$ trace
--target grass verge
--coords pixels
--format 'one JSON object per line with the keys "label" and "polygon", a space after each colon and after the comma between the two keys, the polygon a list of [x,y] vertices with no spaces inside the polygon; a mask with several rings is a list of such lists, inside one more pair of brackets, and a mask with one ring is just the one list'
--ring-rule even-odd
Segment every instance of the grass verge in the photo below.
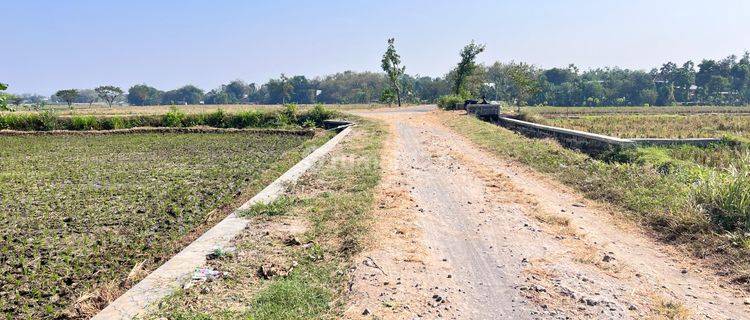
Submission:
{"label": "grass verge", "polygon": [[227,259],[211,260],[208,266],[229,274],[219,281],[198,284],[179,291],[162,302],[159,309],[149,318],[188,319],[332,319],[341,316],[348,270],[353,256],[362,250],[369,228],[370,213],[373,207],[374,189],[380,179],[380,151],[382,144],[383,130],[379,124],[358,119],[359,124],[350,136],[339,145],[325,162],[316,166],[313,172],[306,174],[282,201],[248,210],[247,216],[252,218],[252,226],[234,240],[237,254]]}

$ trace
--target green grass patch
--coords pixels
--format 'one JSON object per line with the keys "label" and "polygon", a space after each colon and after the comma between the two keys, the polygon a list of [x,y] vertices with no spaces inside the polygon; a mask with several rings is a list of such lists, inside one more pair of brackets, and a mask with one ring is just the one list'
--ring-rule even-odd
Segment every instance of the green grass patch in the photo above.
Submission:
{"label": "green grass patch", "polygon": [[287,196],[283,196],[269,203],[260,202],[252,205],[251,207],[246,210],[238,212],[238,215],[244,217],[267,216],[277,216],[286,214],[295,201],[291,198]]}

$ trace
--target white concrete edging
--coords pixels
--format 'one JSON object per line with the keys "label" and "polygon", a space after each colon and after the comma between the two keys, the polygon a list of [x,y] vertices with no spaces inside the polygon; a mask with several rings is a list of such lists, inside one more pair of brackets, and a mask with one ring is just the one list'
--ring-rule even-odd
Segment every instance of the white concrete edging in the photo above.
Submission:
{"label": "white concrete edging", "polygon": [[264,189],[194,241],[114,301],[92,318],[96,320],[113,319],[132,319],[141,314],[150,307],[178,289],[183,283],[189,279],[195,269],[206,264],[206,255],[213,251],[216,247],[225,247],[229,245],[232,239],[246,227],[249,220],[238,216],[237,212],[248,209],[256,203],[270,203],[283,194],[288,185],[295,183],[299,178],[319,160],[331,151],[353,129],[349,126],[296,164]]}

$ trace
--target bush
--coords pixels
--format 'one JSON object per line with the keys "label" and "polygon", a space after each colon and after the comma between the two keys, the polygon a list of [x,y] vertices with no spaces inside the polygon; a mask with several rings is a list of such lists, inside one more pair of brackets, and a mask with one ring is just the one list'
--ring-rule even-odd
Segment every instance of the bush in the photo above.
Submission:
{"label": "bush", "polygon": [[172,107],[169,112],[166,113],[163,118],[163,125],[167,127],[181,127],[183,124],[183,119],[187,117],[183,112],[179,110],[175,107]]}
{"label": "bush", "polygon": [[461,96],[457,95],[444,95],[439,98],[437,102],[439,108],[446,110],[452,110],[456,109],[456,104],[462,104],[466,101]]}
{"label": "bush", "polygon": [[327,109],[320,104],[316,104],[311,110],[299,116],[299,121],[304,124],[309,121],[313,122],[317,126],[322,126],[324,121],[333,118],[335,113],[332,111]]}
{"label": "bush", "polygon": [[72,116],[71,119],[71,125],[70,129],[75,130],[92,130],[99,129],[97,126],[97,119],[93,116]]}
{"label": "bush", "polygon": [[226,114],[222,109],[218,109],[218,110],[205,116],[203,123],[205,125],[211,126],[213,127],[222,128],[226,126],[225,117],[226,119]]}

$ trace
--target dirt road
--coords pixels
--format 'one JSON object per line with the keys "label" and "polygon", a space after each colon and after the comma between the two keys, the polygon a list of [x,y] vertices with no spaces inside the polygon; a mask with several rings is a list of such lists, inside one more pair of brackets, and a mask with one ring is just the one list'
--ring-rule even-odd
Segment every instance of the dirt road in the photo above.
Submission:
{"label": "dirt road", "polygon": [[350,284],[351,300],[347,308],[347,318],[411,319],[417,318],[480,319],[548,319],[585,318],[606,319],[677,318],[750,319],[750,307],[743,292],[726,286],[709,271],[667,246],[654,242],[602,205],[588,201],[566,188],[517,164],[497,159],[474,146],[441,124],[439,117],[431,108],[418,108],[368,112],[361,115],[385,121],[391,129],[384,155],[384,179],[380,187],[374,227],[377,239],[360,259]]}

